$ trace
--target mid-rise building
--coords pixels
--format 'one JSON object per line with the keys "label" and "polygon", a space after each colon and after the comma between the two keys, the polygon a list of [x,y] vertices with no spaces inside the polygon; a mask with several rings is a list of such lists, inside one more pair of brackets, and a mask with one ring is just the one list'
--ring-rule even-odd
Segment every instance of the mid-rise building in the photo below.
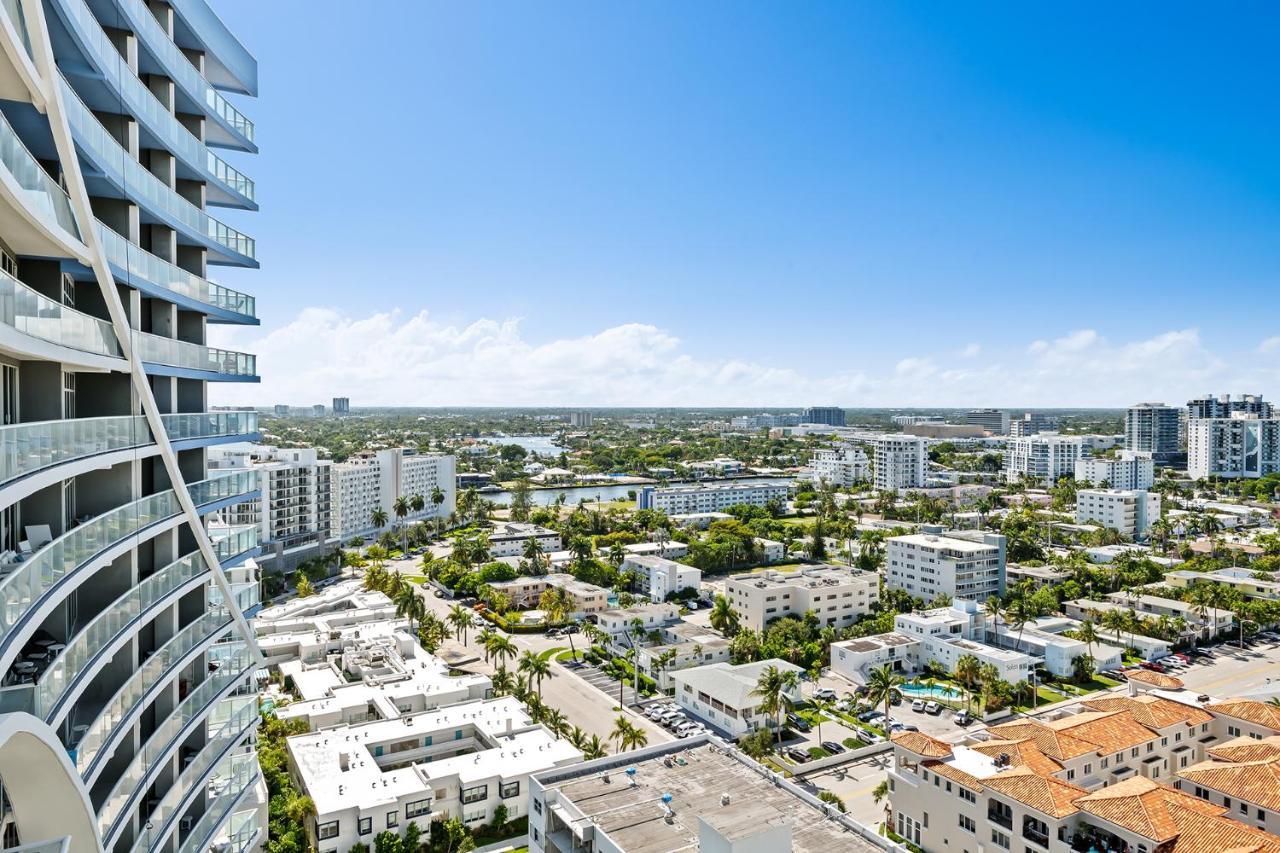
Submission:
{"label": "mid-rise building", "polygon": [[839,448],[816,450],[810,464],[814,483],[825,483],[834,487],[849,487],[869,481],[871,473],[871,464],[865,452],[859,446],[848,445]]}
{"label": "mid-rise building", "polygon": [[726,594],[738,614],[741,626],[759,631],[775,620],[787,616],[800,617],[807,611],[813,611],[820,624],[836,627],[847,627],[872,610],[879,597],[879,577],[874,573],[843,566],[826,565],[804,568],[793,572],[769,571],[730,576],[726,582]]}
{"label": "mid-rise building", "polygon": [[1141,490],[1111,489],[1082,489],[1077,492],[1075,519],[1077,523],[1096,523],[1134,539],[1144,538],[1151,524],[1160,518],[1161,499],[1158,493]]}
{"label": "mid-rise building", "polygon": [[594,422],[594,416],[592,412],[588,411],[573,411],[567,416],[567,420],[570,426],[576,428],[590,428]]}
{"label": "mid-rise building", "polygon": [[730,428],[737,430],[751,430],[770,429],[797,426],[801,421],[801,416],[797,414],[779,414],[762,413],[754,415],[737,416],[730,419]]}
{"label": "mid-rise building", "polygon": [[568,615],[574,619],[588,615],[601,613],[609,608],[610,590],[578,580],[568,573],[551,573],[543,576],[521,576],[508,581],[493,582],[489,584],[492,589],[505,595],[515,609],[537,608],[543,594],[553,588],[561,590],[569,602]]}
{"label": "mid-rise building", "polygon": [[320,459],[314,448],[286,448],[238,442],[215,448],[210,452],[210,468],[218,470],[247,470],[256,474],[259,499],[229,508],[223,516],[229,523],[239,525],[258,525],[264,553],[257,558],[264,567],[291,568],[293,564],[323,548],[333,536],[331,525],[331,461]]}
{"label": "mid-rise building", "polygon": [[659,510],[671,515],[697,514],[722,511],[737,505],[747,505],[765,507],[774,502],[785,505],[790,493],[789,485],[781,483],[736,483],[696,486],[663,487],[643,486],[637,497],[637,508]]}
{"label": "mid-rise building", "polygon": [[744,473],[746,469],[745,464],[739,460],[726,457],[718,457],[713,459],[690,462],[685,465],[691,475],[697,478],[718,477],[726,477]]}
{"label": "mid-rise building", "polygon": [[885,584],[892,589],[900,589],[929,603],[942,595],[955,599],[985,601],[988,596],[1003,594],[1005,587],[1005,539],[1002,535],[977,531],[935,531],[888,538],[886,544]]}
{"label": "mid-rise building", "polygon": [[665,601],[668,597],[688,589],[698,590],[701,582],[701,570],[657,555],[628,555],[623,561],[621,570],[636,573],[636,588],[655,602]]}
{"label": "mid-rise building", "polygon": [[220,845],[238,852],[266,843],[266,792],[252,743],[259,719],[253,675],[260,661],[246,617],[259,606],[258,526],[227,524],[226,507],[258,498],[256,478],[245,472],[209,471],[206,453],[212,445],[258,438],[258,416],[252,412],[211,410],[212,383],[258,381],[256,356],[209,345],[217,325],[257,325],[255,298],[214,281],[248,281],[239,271],[258,267],[255,240],[234,228],[258,207],[255,181],[241,171],[256,148],[253,122],[232,102],[257,93],[257,62],[203,0],[53,0],[0,4],[0,425],[0,668],[4,698],[0,706],[0,847],[35,850],[195,853]]}
{"label": "mid-rise building", "polygon": [[456,504],[456,459],[450,455],[421,454],[409,448],[392,448],[359,455],[331,467],[331,524],[334,534],[344,540],[375,528],[372,520],[375,510],[382,510],[394,522],[393,505],[398,497],[422,497],[424,509],[411,512],[406,520],[446,517],[453,512]]}
{"label": "mid-rise building", "polygon": [[1272,418],[1274,414],[1272,404],[1263,400],[1262,395],[1246,394],[1234,398],[1229,395],[1212,396],[1206,394],[1201,397],[1192,399],[1187,402],[1186,410],[1190,420],[1209,418],[1230,418],[1238,414],[1249,415],[1264,419]]}
{"label": "mid-rise building", "polygon": [[289,405],[281,404],[277,404],[273,406],[273,414],[277,417],[288,417],[291,412],[291,408]]}
{"label": "mid-rise building", "polygon": [[333,414],[339,416],[350,414],[350,401],[348,397],[334,397],[332,400],[332,410]]}
{"label": "mid-rise building", "polygon": [[1034,435],[1053,429],[1058,419],[1035,412],[1025,412],[1021,416],[1011,419],[1009,425],[1009,435],[1017,437]]}
{"label": "mid-rise building", "polygon": [[940,415],[910,414],[912,415],[896,415],[892,417],[892,422],[896,425],[902,427],[928,423],[940,423],[944,422],[944,418]]}
{"label": "mid-rise building", "polygon": [[811,407],[804,410],[801,417],[803,423],[819,424],[842,427],[846,425],[846,414],[844,409],[840,407]]}
{"label": "mid-rise building", "polygon": [[[803,668],[777,658],[736,665],[721,662],[692,667],[670,673],[670,679],[675,688],[674,698],[680,707],[715,730],[734,738],[763,727],[774,727],[777,719],[761,710],[761,696],[756,692],[761,674],[770,667],[803,675]],[[798,684],[784,692],[792,702],[802,701],[801,688]]]}
{"label": "mid-rise building", "polygon": [[1078,482],[1118,489],[1146,490],[1153,486],[1155,477],[1155,465],[1152,453],[1147,451],[1121,450],[1115,457],[1095,456],[1082,457],[1076,462],[1074,476]]}
{"label": "mid-rise building", "polygon": [[881,434],[872,439],[873,453],[873,485],[877,490],[890,491],[921,488],[925,486],[928,455],[926,441],[923,437],[897,434]]}
{"label": "mid-rise building", "polygon": [[1074,476],[1076,464],[1083,455],[1083,442],[1079,436],[1066,436],[1053,433],[1042,433],[1032,436],[1011,438],[1006,449],[1004,463],[1004,475],[1006,482],[1013,483],[1025,480],[1046,487],[1052,486],[1062,477]]}
{"label": "mid-rise building", "polygon": [[549,553],[560,550],[562,546],[562,538],[556,530],[525,522],[497,522],[488,533],[489,553],[494,558],[517,556],[522,556],[530,540],[535,541],[542,552]]}
{"label": "mid-rise building", "polygon": [[985,431],[993,435],[1004,435],[1009,433],[1010,425],[1010,412],[994,409],[975,409],[966,412],[964,422],[969,425],[981,426]]}
{"label": "mid-rise building", "polygon": [[1192,418],[1187,424],[1187,473],[1194,479],[1254,479],[1280,471],[1280,420],[1242,413],[1228,418]]}
{"label": "mid-rise building", "polygon": [[1162,462],[1179,453],[1180,449],[1180,427],[1181,409],[1160,403],[1141,403],[1127,408],[1125,418],[1125,446],[1127,450],[1152,454],[1153,458]]}

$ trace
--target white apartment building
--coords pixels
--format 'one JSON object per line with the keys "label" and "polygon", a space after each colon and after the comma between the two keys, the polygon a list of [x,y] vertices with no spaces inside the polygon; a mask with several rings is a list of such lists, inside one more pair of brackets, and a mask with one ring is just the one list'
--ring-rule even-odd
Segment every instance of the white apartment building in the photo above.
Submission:
{"label": "white apartment building", "polygon": [[1160,518],[1161,497],[1158,493],[1141,490],[1107,489],[1078,490],[1075,512],[1076,523],[1096,523],[1134,539],[1144,538],[1151,524]]}
{"label": "white apartment building", "polygon": [[1074,476],[1077,481],[1088,482],[1100,487],[1131,490],[1148,490],[1153,486],[1155,477],[1155,464],[1151,453],[1139,451],[1123,450],[1114,458],[1095,456],[1082,457],[1076,462]]}
{"label": "white apartment building", "polygon": [[771,502],[786,503],[790,492],[789,486],[782,483],[750,483],[656,488],[652,486],[642,486],[637,499],[637,508],[659,510],[671,515],[697,514],[722,511],[736,505],[766,506]]}
{"label": "white apartment building", "polygon": [[745,465],[741,461],[726,457],[718,457],[711,460],[697,461],[687,463],[686,467],[694,477],[722,477],[741,474],[745,471]]}
{"label": "white apartment building", "polygon": [[660,690],[667,691],[672,689],[671,674],[676,671],[706,664],[730,661],[732,642],[708,627],[682,621],[677,621],[659,629],[660,640],[652,645],[637,644],[636,659],[641,670],[654,679]]}
{"label": "white apartment building", "polygon": [[1192,418],[1187,424],[1187,473],[1194,479],[1223,478],[1228,479],[1257,478],[1280,471],[1280,418],[1262,418],[1246,413],[1238,413],[1230,418]]}
{"label": "white apartment building", "polygon": [[521,522],[494,523],[488,535],[489,549],[490,555],[495,558],[519,556],[523,554],[529,540],[533,538],[544,553],[556,552],[562,548],[561,536],[557,531],[529,523]]}
{"label": "white apartment building", "polygon": [[825,483],[834,487],[849,487],[869,481],[871,472],[871,463],[865,452],[859,447],[850,445],[834,449],[816,450],[810,464],[814,483]]}
{"label": "white apartment building", "polygon": [[759,631],[772,621],[787,616],[801,617],[807,611],[813,611],[820,624],[841,627],[852,625],[862,616],[870,612],[879,596],[879,578],[875,573],[844,566],[822,565],[791,572],[770,571],[730,576],[725,583],[726,594],[738,614],[741,626]]}
{"label": "white apartment building", "polygon": [[509,820],[524,816],[529,774],[582,762],[582,752],[533,721],[515,697],[461,703],[397,718],[339,726],[287,738],[291,771],[316,809],[308,830],[313,848],[324,853],[341,853],[360,843],[372,845],[372,838],[385,829],[400,834],[411,820],[425,831],[432,821],[457,817],[471,828],[490,821],[497,805],[505,806]]}
{"label": "white apartment building", "polygon": [[1053,485],[1063,476],[1074,476],[1076,464],[1083,455],[1083,439],[1079,436],[1065,436],[1054,433],[1041,433],[1036,435],[1011,438],[1006,446],[1004,476],[1007,483],[1016,483],[1024,478],[1047,488]]}
{"label": "white apartment building", "polygon": [[621,566],[621,571],[633,571],[636,576],[636,588],[655,602],[665,601],[668,596],[690,588],[697,590],[701,583],[701,570],[655,555],[627,555]]}
{"label": "white apartment building", "polygon": [[319,459],[315,448],[284,448],[248,443],[237,443],[211,448],[209,454],[210,469],[235,469],[251,471],[257,475],[260,498],[230,508],[223,513],[224,520],[233,525],[257,524],[261,541],[266,553],[259,557],[259,561],[311,552],[331,539],[331,461]]}
{"label": "white apartment building", "polygon": [[[375,510],[382,509],[394,522],[393,505],[398,497],[422,496],[425,502],[424,511],[410,514],[406,520],[449,516],[456,506],[455,457],[447,455],[420,454],[409,448],[391,448],[361,455],[332,466],[330,479],[332,526],[334,533],[342,540],[373,529],[372,517]],[[443,501],[437,504],[431,499],[438,489]]]}
{"label": "white apartment building", "polygon": [[[779,659],[769,659],[761,661],[736,665],[722,662],[688,668],[671,673],[669,678],[675,689],[674,699],[688,713],[718,730],[735,738],[761,727],[772,727],[776,721],[758,709],[762,698],[755,694],[760,676],[768,667],[776,667],[779,671],[804,674],[803,668]],[[798,683],[788,694],[792,701],[800,702],[802,698],[801,689]]]}
{"label": "white apartment building", "polygon": [[570,611],[568,615],[572,618],[580,618],[589,614],[597,614],[609,609],[610,590],[578,580],[568,573],[551,573],[543,576],[521,576],[511,580],[489,583],[490,588],[506,595],[515,609],[536,608],[543,593],[553,588],[562,590],[570,601]]}
{"label": "white apartment building", "polygon": [[927,456],[927,441],[922,437],[899,434],[883,434],[875,436],[872,440],[874,458],[873,471],[873,486],[881,491],[921,488],[926,485]]}
{"label": "white apartment building", "polygon": [[1194,604],[1175,599],[1148,594],[1121,591],[1107,594],[1107,600],[1135,610],[1141,614],[1157,617],[1162,616],[1183,618],[1188,624],[1188,630],[1197,630],[1206,627],[1214,634],[1230,629],[1234,623],[1234,615],[1230,610],[1215,608],[1206,608],[1203,619]]}
{"label": "white apartment building", "polygon": [[677,560],[688,555],[689,548],[687,543],[671,539],[659,542],[643,542],[624,545],[623,550],[626,554],[636,556],[657,556],[673,560]]}
{"label": "white apartment building", "polygon": [[673,603],[662,602],[636,605],[630,607],[611,609],[598,613],[596,625],[598,629],[608,637],[611,644],[623,650],[629,647],[624,635],[631,633],[635,642],[635,635],[665,628],[680,621],[679,607]]}
{"label": "white apartment building", "polygon": [[980,602],[992,595],[1001,595],[1005,587],[1005,536],[981,531],[943,531],[927,527],[925,532],[889,538],[886,542],[885,582],[888,587],[903,590],[927,603],[941,595]]}

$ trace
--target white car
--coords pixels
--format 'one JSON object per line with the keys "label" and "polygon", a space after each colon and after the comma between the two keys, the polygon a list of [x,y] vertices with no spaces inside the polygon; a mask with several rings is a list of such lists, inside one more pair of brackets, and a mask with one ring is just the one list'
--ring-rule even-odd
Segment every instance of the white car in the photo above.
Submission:
{"label": "white car", "polygon": [[924,712],[926,705],[923,699],[917,699],[912,702],[911,706],[911,710],[915,712]]}
{"label": "white car", "polygon": [[814,691],[813,696],[816,699],[827,701],[831,701],[836,699],[836,691],[830,688],[819,688]]}
{"label": "white car", "polygon": [[698,610],[698,605],[696,601],[690,600],[687,604],[687,608],[692,611]]}

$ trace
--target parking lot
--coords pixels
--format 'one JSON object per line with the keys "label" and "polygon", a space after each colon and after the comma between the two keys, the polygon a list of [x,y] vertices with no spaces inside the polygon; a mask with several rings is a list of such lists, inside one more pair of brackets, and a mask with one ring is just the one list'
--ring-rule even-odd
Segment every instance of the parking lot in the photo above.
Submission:
{"label": "parking lot", "polygon": [[636,704],[636,695],[632,685],[623,683],[619,688],[620,682],[597,667],[589,664],[584,663],[574,669],[575,673],[590,685],[599,690],[614,701],[618,701],[621,695],[621,705],[626,706],[632,706]]}
{"label": "parking lot", "polygon": [[678,737],[688,737],[708,731],[724,737],[726,733],[708,725],[683,709],[676,703],[668,699],[658,699],[648,703],[639,711],[649,720]]}

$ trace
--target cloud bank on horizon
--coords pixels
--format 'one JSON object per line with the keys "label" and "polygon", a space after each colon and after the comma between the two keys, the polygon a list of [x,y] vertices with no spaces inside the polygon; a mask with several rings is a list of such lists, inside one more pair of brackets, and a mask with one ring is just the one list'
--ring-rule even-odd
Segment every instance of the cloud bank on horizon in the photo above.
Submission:
{"label": "cloud bank on horizon", "polygon": [[[849,407],[977,406],[1118,407],[1142,401],[1180,402],[1200,393],[1267,393],[1280,377],[1280,365],[1257,359],[1231,360],[1212,351],[1195,328],[1172,330],[1144,340],[1113,342],[1087,328],[1057,338],[962,345],[940,341],[937,355],[920,353],[921,339],[904,340],[903,354],[888,354],[885,367],[820,363],[799,367],[778,365],[768,356],[709,358],[692,355],[678,338],[651,324],[626,323],[583,336],[536,343],[527,338],[518,319],[478,319],[464,326],[436,322],[426,310],[408,316],[396,310],[354,318],[326,308],[309,307],[285,325],[266,332],[251,327],[216,327],[210,343],[257,353],[262,384],[212,387],[217,404],[326,403],[334,396],[350,396],[356,406],[642,406],[783,407],[833,403]],[[1248,345],[1262,354],[1280,350],[1280,337]]]}

